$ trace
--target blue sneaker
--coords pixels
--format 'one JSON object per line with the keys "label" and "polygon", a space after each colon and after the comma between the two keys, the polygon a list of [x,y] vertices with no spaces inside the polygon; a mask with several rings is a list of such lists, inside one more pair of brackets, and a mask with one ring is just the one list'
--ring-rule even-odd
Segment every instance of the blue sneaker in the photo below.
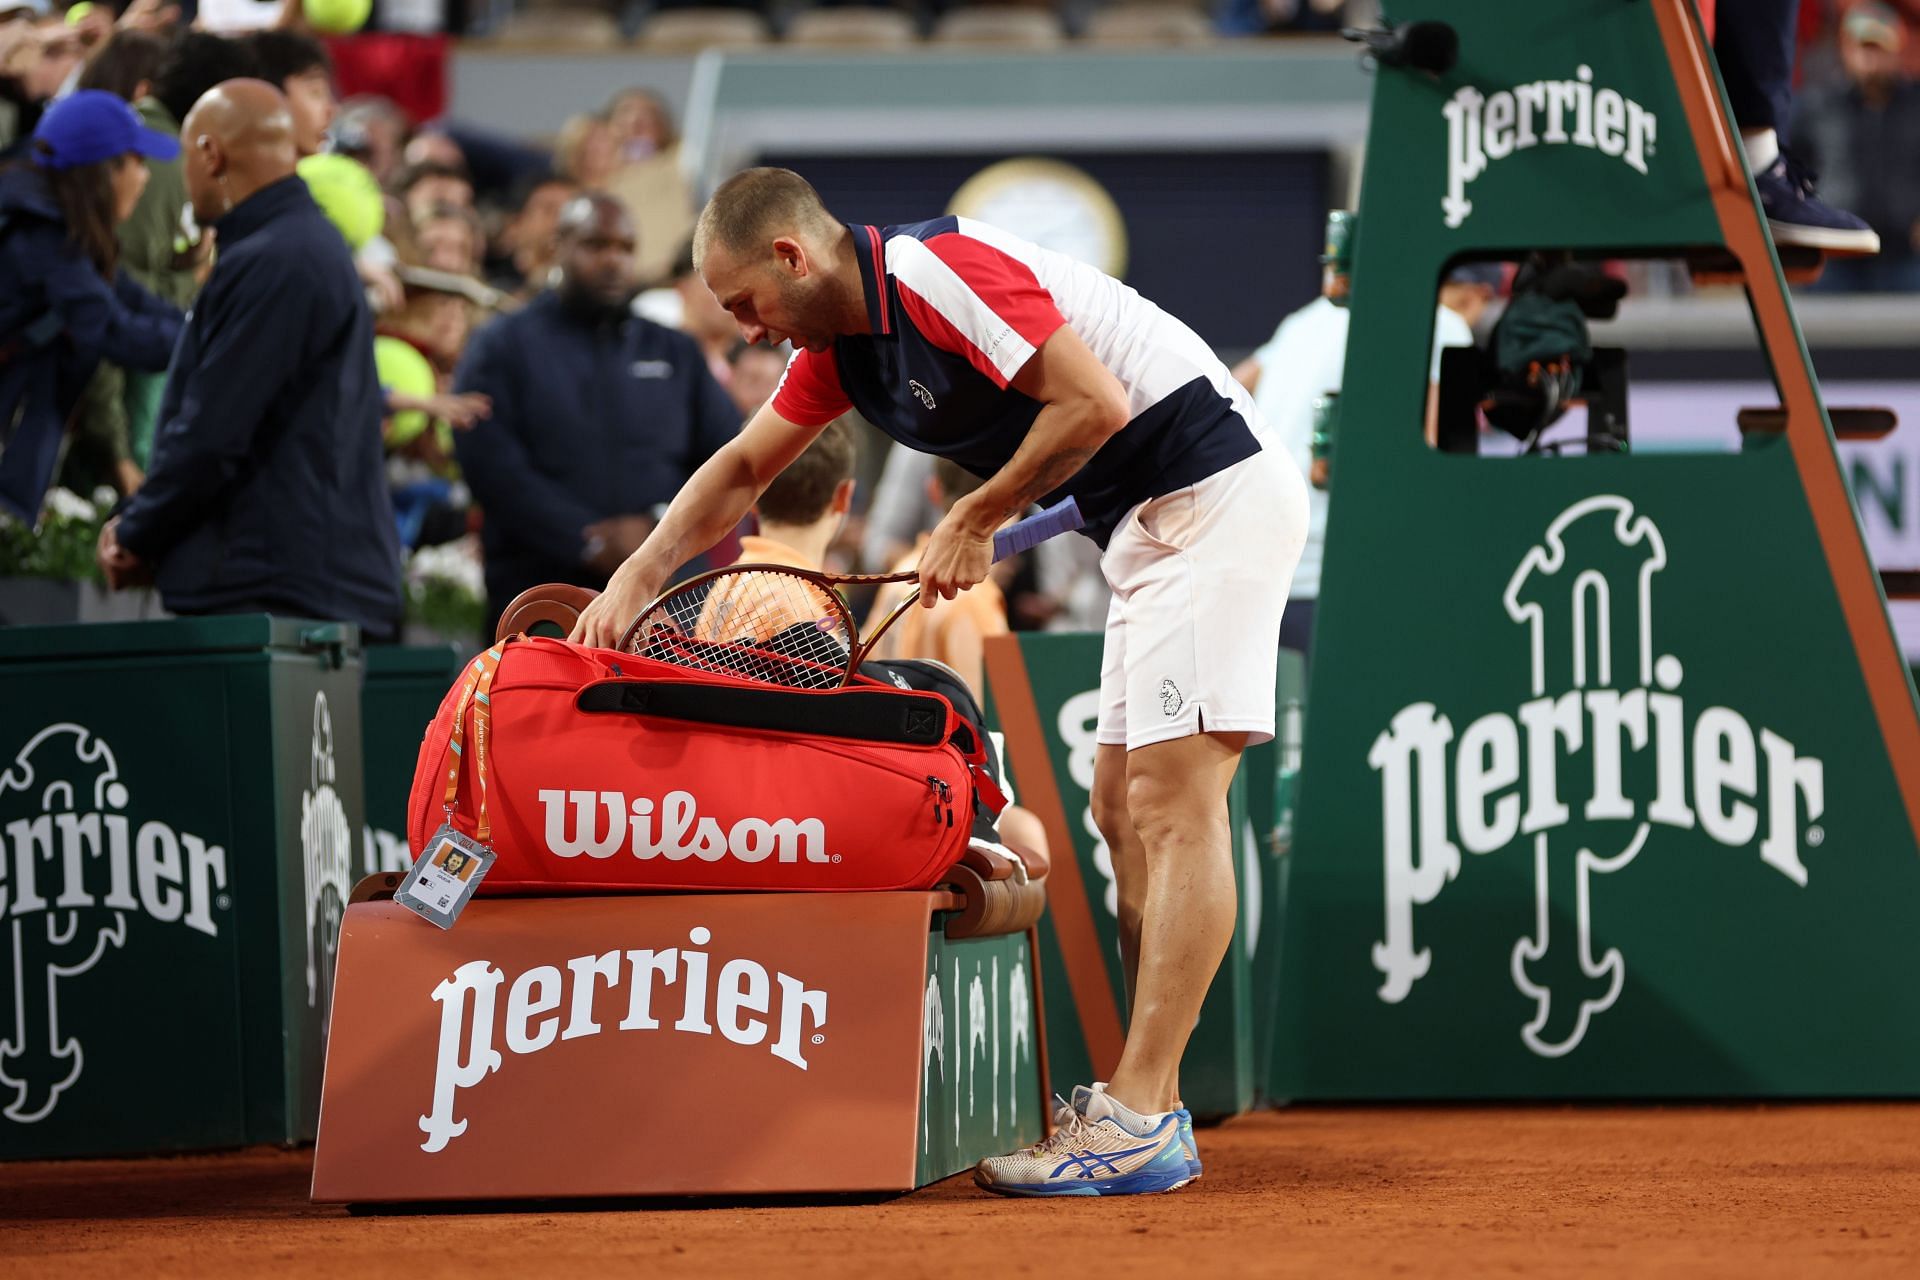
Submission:
{"label": "blue sneaker", "polygon": [[1148,1135],[1135,1134],[1119,1122],[1115,1104],[1102,1093],[1076,1090],[1075,1102],[1084,1101],[1084,1111],[1070,1104],[1055,1111],[1059,1127],[1044,1142],[1010,1155],[985,1159],[976,1166],[975,1181],[984,1189],[1001,1195],[1026,1196],[1152,1194],[1180,1189],[1191,1179],[1176,1113],[1147,1118],[1156,1122]]}
{"label": "blue sneaker", "polygon": [[[1203,1173],[1203,1167],[1198,1155],[1193,1133],[1193,1119],[1191,1113],[1183,1105],[1179,1105],[1173,1113],[1180,1120],[1180,1138],[1188,1165],[1190,1179],[1198,1181]],[[1085,1115],[1087,1099],[1096,1093],[1103,1092],[1106,1087],[1105,1082],[1097,1082],[1090,1086],[1075,1086],[1070,1104],[1055,1094],[1055,1121],[1056,1127],[1063,1123],[1060,1113],[1060,1107],[1068,1106]]]}
{"label": "blue sneaker", "polygon": [[1193,1119],[1189,1110],[1182,1106],[1173,1113],[1178,1119],[1180,1126],[1180,1138],[1188,1165],[1190,1181],[1197,1181],[1201,1179],[1203,1172],[1202,1162],[1198,1156],[1193,1131]]}
{"label": "blue sneaker", "polygon": [[1798,246],[1851,255],[1871,255],[1880,252],[1879,237],[1865,221],[1852,213],[1826,205],[1813,194],[1815,176],[1784,150],[1772,166],[1754,176],[1756,190],[1776,244]]}

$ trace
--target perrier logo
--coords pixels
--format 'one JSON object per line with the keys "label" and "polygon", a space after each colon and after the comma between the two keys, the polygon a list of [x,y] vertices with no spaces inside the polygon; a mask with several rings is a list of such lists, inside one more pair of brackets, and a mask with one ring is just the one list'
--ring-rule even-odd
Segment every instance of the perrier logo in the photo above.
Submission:
{"label": "perrier logo", "polygon": [[[1384,1002],[1402,1002],[1435,961],[1431,948],[1416,946],[1414,908],[1432,903],[1462,869],[1462,850],[1472,855],[1532,854],[1534,917],[1511,951],[1511,980],[1536,1007],[1520,1038],[1538,1056],[1560,1057],[1579,1046],[1592,1020],[1620,998],[1628,960],[1603,942],[1608,930],[1594,886],[1640,857],[1707,840],[1756,853],[1759,863],[1804,888],[1809,878],[1801,847],[1823,843],[1819,821],[1825,808],[1823,763],[1732,707],[1687,705],[1682,657],[1660,647],[1658,579],[1668,554],[1659,528],[1622,496],[1584,498],[1561,513],[1513,572],[1501,599],[1507,615],[1523,632],[1533,695],[1512,711],[1490,710],[1460,724],[1430,701],[1402,708],[1372,743],[1367,763],[1381,776],[1385,916],[1383,937],[1371,950]],[[1686,660],[1709,663],[1722,655],[1699,652]]]}
{"label": "perrier logo", "polygon": [[1644,176],[1656,142],[1657,117],[1638,102],[1607,86],[1595,86],[1592,68],[1583,64],[1569,80],[1538,80],[1485,94],[1471,84],[1460,87],[1441,109],[1448,127],[1447,188],[1441,203],[1446,228],[1459,228],[1475,209],[1466,188],[1494,164],[1535,147],[1567,145],[1617,159]]}

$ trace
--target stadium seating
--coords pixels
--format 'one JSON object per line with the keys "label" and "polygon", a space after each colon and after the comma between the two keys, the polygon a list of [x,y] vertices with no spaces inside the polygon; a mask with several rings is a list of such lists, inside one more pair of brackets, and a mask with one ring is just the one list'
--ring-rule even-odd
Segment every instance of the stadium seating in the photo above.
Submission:
{"label": "stadium seating", "polygon": [[784,33],[787,46],[896,49],[916,44],[919,38],[918,26],[912,16],[900,10],[876,8],[848,8],[805,10],[792,18]]}
{"label": "stadium seating", "polygon": [[650,18],[639,32],[638,43],[646,52],[661,54],[695,53],[708,48],[750,47],[768,42],[773,37],[769,25],[760,15],[742,10],[713,7],[665,11]]}
{"label": "stadium seating", "polygon": [[956,9],[942,16],[934,27],[933,40],[951,46],[991,46],[1032,49],[1048,49],[1057,47],[1066,41],[1066,31],[1059,17],[1050,11],[1016,7],[973,6]]}

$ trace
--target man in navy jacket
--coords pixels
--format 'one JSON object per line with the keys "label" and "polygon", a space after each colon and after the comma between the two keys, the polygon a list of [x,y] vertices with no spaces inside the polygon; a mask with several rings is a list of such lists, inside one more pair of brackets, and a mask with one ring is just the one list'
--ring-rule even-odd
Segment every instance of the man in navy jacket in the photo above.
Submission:
{"label": "man in navy jacket", "polygon": [[690,474],[738,431],[739,417],[692,338],[633,315],[635,231],[623,207],[608,196],[589,194],[570,202],[560,218],[557,287],[479,332],[470,343],[457,376],[457,390],[491,396],[492,419],[456,436],[456,450],[467,482],[485,513],[483,536],[491,614],[495,618],[522,589],[551,581],[599,587],[652,530],[655,511],[671,500]]}
{"label": "man in navy jacket", "polygon": [[297,176],[288,104],[277,90],[261,81],[235,79],[203,96],[183,124],[186,178],[197,218],[216,232],[218,261],[180,339],[163,400],[148,479],[101,535],[100,561],[113,586],[155,575],[166,608],[188,614],[264,611],[356,622],[370,639],[395,638],[401,617],[400,551],[385,479],[381,439],[381,393],[373,363],[372,321],[348,249]]}

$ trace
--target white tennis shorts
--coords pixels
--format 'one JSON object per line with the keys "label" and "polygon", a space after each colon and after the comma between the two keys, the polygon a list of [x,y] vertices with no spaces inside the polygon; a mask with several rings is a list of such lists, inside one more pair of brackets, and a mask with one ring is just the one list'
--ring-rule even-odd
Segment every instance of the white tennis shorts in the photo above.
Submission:
{"label": "white tennis shorts", "polygon": [[1308,486],[1289,456],[1269,448],[1193,485],[1137,505],[1121,520],[1102,558],[1102,569],[1112,591],[1103,656],[1097,742],[1132,749],[1203,732],[1248,733],[1253,744],[1274,735],[1277,655],[1282,611],[1307,536]]}

